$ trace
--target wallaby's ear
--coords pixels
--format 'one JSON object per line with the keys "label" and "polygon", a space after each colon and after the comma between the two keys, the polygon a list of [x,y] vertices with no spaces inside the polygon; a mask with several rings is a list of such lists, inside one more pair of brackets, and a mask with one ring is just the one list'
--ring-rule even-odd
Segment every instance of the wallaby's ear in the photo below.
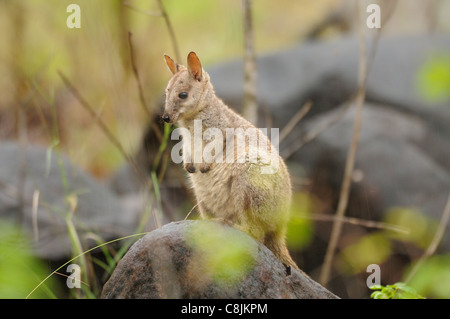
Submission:
{"label": "wallaby's ear", "polygon": [[170,70],[173,74],[177,73],[179,68],[177,63],[175,63],[173,59],[168,56],[169,55],[164,54],[164,57],[167,64]]}
{"label": "wallaby's ear", "polygon": [[188,69],[190,73],[196,80],[201,81],[202,77],[202,67],[200,61],[195,52],[190,52],[188,55],[187,59],[188,61]]}

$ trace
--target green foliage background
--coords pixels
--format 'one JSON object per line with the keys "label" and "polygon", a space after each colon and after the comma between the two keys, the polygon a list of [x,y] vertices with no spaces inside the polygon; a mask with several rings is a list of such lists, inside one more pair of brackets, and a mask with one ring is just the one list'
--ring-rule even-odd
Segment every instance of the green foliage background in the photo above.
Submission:
{"label": "green foliage background", "polygon": [[[5,220],[0,220],[0,298],[25,298],[40,282],[48,273],[48,268],[44,263],[33,256],[29,246],[30,242],[30,238],[28,238],[16,227]],[[52,278],[39,288],[30,298],[55,298],[58,294],[58,287],[55,283],[54,278]]]}

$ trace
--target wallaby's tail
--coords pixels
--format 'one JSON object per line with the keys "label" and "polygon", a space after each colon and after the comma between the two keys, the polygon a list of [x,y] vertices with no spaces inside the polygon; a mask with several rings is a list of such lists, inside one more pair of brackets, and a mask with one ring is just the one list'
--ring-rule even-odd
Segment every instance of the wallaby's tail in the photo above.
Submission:
{"label": "wallaby's tail", "polygon": [[306,275],[297,265],[293,260],[289,253],[284,240],[283,238],[279,238],[270,236],[270,238],[266,237],[264,241],[264,245],[271,250],[278,259],[286,266],[291,266],[296,269],[302,273]]}

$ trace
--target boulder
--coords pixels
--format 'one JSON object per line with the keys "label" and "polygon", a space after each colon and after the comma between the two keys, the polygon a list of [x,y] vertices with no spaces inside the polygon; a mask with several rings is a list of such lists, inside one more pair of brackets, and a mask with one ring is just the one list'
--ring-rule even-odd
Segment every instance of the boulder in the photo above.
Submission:
{"label": "boulder", "polygon": [[298,299],[321,298],[334,299],[336,296],[308,277],[292,268],[289,276],[285,266],[264,246],[245,233],[215,221],[182,221],[168,224],[148,234],[136,242],[121,260],[102,291],[102,298],[240,298],[293,298]]}
{"label": "boulder", "polygon": [[[63,154],[57,155],[55,151],[41,146],[29,145],[23,148],[19,144],[12,142],[1,142],[0,147],[0,218],[8,219],[20,225],[32,241],[33,252],[39,257],[49,260],[59,260],[72,255],[72,246],[68,231],[68,220],[73,223],[83,244],[88,247],[96,242],[88,239],[89,233],[93,233],[104,240],[108,240],[133,233],[138,227],[139,217],[125,214],[121,204],[107,188],[88,174],[77,167]],[[33,195],[38,193],[37,208],[33,209]],[[70,219],[70,211],[74,213]]]}
{"label": "boulder", "polygon": [[[355,165],[356,174],[354,184],[353,202],[360,200],[362,204],[350,208],[350,215],[365,219],[379,219],[386,210],[394,206],[416,208],[435,220],[439,220],[446,204],[450,188],[450,139],[438,141],[441,148],[438,153],[430,151],[429,143],[440,135],[438,130],[434,130],[425,119],[411,116],[389,106],[375,103],[364,103],[362,114],[362,123]],[[301,163],[312,183],[311,187],[317,190],[322,200],[326,200],[324,193],[320,193],[321,186],[334,194],[339,194],[348,150],[352,137],[355,112],[352,108],[337,122],[326,130],[312,142],[303,146],[293,158]],[[301,129],[295,133],[300,135],[331,121],[343,109],[341,108],[315,117],[305,123]],[[450,249],[450,237],[445,241],[447,249]],[[338,200],[336,195],[332,201]]]}

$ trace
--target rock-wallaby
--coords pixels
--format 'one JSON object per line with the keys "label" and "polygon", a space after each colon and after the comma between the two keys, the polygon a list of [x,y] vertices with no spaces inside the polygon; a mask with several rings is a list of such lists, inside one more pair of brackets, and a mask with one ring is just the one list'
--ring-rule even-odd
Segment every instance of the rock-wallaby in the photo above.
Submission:
{"label": "rock-wallaby", "polygon": [[[165,92],[166,97],[163,121],[170,123],[176,123],[187,132],[187,136],[183,135],[182,156],[184,167],[189,173],[200,214],[204,218],[218,219],[248,233],[268,247],[284,265],[299,269],[289,254],[285,242],[285,237],[292,192],[289,174],[285,164],[267,136],[248,121],[232,110],[216,95],[208,74],[203,70],[198,57],[193,51],[187,56],[188,67],[176,63],[169,56],[165,55],[166,62],[173,75],[169,82]],[[200,139],[195,137],[200,129]]]}

